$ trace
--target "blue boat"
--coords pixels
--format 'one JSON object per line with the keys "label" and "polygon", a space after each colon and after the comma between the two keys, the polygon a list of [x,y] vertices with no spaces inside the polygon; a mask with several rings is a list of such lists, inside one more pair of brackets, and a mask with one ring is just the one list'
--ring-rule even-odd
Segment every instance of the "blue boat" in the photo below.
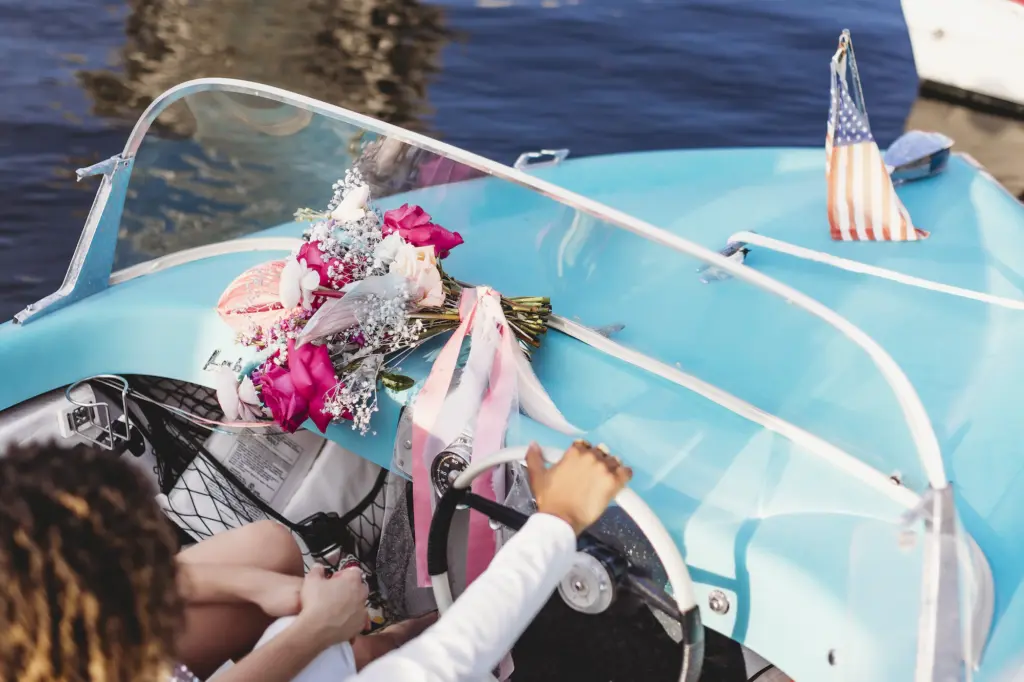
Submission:
{"label": "blue boat", "polygon": [[[275,495],[304,484],[284,471],[267,495],[215,456],[207,437],[249,434],[221,414],[214,394],[225,372],[240,377],[261,360],[259,349],[243,345],[217,309],[223,293],[243,271],[295,253],[310,222],[292,217],[295,208],[324,205],[347,170],[359,168],[380,211],[416,204],[465,240],[444,262],[445,273],[511,297],[551,297],[550,330],[532,356],[532,369],[566,420],[625,459],[636,474],[612,521],[581,554],[574,578],[559,588],[565,603],[584,614],[607,610],[594,584],[639,592],[677,646],[678,680],[698,679],[707,631],[742,646],[751,679],[770,663],[781,680],[1006,681],[1024,676],[1024,544],[1018,540],[1024,515],[1024,422],[1014,417],[1024,372],[1015,334],[1024,329],[1024,257],[1016,255],[1024,208],[976,163],[955,153],[932,168],[945,171],[899,187],[899,198],[929,238],[915,243],[834,241],[829,236],[822,150],[781,148],[652,152],[574,159],[561,150],[527,155],[509,167],[409,131],[281,89],[225,78],[184,82],[156,99],[136,125],[122,153],[79,174],[100,176],[98,192],[62,287],[0,326],[0,352],[7,375],[0,385],[0,444],[50,438],[97,443],[154,471],[168,514],[193,538],[266,516],[291,524],[317,560],[338,551],[337,522],[358,540],[353,551],[364,564],[384,541],[387,523],[371,522],[370,538],[351,530],[372,505],[364,497],[344,508],[290,516]],[[416,347],[400,364],[404,382],[381,388],[367,434],[337,419],[324,436],[379,493],[384,475],[408,476],[409,417],[418,389],[432,372],[442,339]],[[505,464],[512,479],[527,443],[536,440],[556,455],[574,437],[522,414],[509,423],[501,452],[479,461],[459,454],[456,442],[438,456],[434,482],[438,505],[491,467]],[[199,486],[218,516],[175,507],[175,494]],[[445,566],[432,572],[433,595],[443,609],[452,597]],[[163,121],[194,119],[195,137],[178,140]],[[493,510],[498,534],[510,532],[518,517]]]}

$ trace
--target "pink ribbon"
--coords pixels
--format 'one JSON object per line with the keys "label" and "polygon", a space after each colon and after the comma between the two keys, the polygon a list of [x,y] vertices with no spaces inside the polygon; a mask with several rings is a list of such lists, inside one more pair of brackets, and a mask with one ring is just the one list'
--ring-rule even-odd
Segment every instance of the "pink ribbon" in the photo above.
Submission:
{"label": "pink ribbon", "polygon": [[[464,340],[482,320],[500,325],[501,340],[492,363],[488,388],[481,402],[474,430],[473,459],[494,453],[501,448],[516,395],[517,377],[514,353],[519,352],[515,345],[512,331],[501,312],[499,294],[491,289],[463,289],[460,305],[460,324],[440,353],[417,398],[413,416],[412,450],[413,502],[418,584],[423,587],[429,586],[426,553],[432,509],[432,489],[429,477],[429,465],[447,443],[436,433]],[[470,517],[467,551],[467,585],[485,570],[496,550],[496,537],[485,516],[474,511]],[[498,470],[493,476],[483,476],[474,481],[473,492],[493,502],[502,491],[505,482]],[[481,305],[491,307],[497,314],[480,314]]]}
{"label": "pink ribbon", "polygon": [[429,375],[417,397],[413,417],[412,451],[413,503],[418,585],[426,588],[430,583],[426,560],[430,521],[432,516],[431,491],[428,464],[447,444],[432,436],[432,430],[440,415],[449,390],[462,345],[472,325],[476,308],[476,289],[463,289],[460,301],[460,324],[440,353]]}
{"label": "pink ribbon", "polygon": [[[501,332],[502,338],[493,362],[488,388],[480,408],[475,431],[472,458],[476,459],[495,453],[501,448],[515,396],[516,382],[516,367],[513,353],[517,352],[512,341],[512,331],[508,324],[502,320]],[[469,525],[467,563],[467,586],[485,570],[496,550],[495,534],[484,515],[472,511]],[[493,501],[500,495],[504,498],[504,477],[502,468],[496,468],[490,476],[482,475],[473,482],[473,492]],[[494,300],[495,304],[500,307],[500,301]]]}

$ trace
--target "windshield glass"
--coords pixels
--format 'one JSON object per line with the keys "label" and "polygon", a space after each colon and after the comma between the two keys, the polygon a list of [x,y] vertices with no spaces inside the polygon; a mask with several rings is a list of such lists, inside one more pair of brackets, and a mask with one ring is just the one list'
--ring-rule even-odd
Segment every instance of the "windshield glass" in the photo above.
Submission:
{"label": "windshield glass", "polygon": [[[369,187],[374,208],[384,211],[415,204],[465,241],[444,262],[445,271],[463,282],[492,286],[506,296],[549,296],[561,326],[591,347],[574,350],[575,370],[584,369],[595,351],[640,368],[650,385],[606,371],[607,384],[585,395],[551,392],[568,417],[589,432],[616,433],[649,483],[676,487],[699,505],[712,503],[742,518],[789,514],[812,498],[821,508],[883,516],[887,536],[856,533],[843,565],[864,566],[873,542],[895,547],[899,532],[893,508],[852,501],[862,489],[879,498],[898,499],[897,484],[922,493],[928,482],[895,394],[863,349],[838,330],[794,303],[638,233],[649,226],[623,219],[550,186],[529,187],[508,169],[419,137],[310,101],[283,102],[223,88],[189,93],[161,113],[137,150],[115,254],[115,269],[186,249],[260,236],[300,236],[311,224],[294,218],[297,209],[329,210],[335,206],[339,180],[355,170]],[[746,496],[727,494],[729,471],[763,472]],[[912,593],[919,560],[913,555],[895,575]],[[725,476],[712,481],[700,460],[686,460],[695,449]],[[571,369],[546,366],[541,354],[537,371],[546,386],[555,372]],[[659,390],[699,401],[692,406],[657,397]],[[917,606],[909,602],[900,622],[912,629]],[[583,337],[595,330],[610,336],[611,348]],[[772,443],[778,436],[793,443],[783,449]]]}
{"label": "windshield glass", "polygon": [[138,148],[115,253],[115,270],[185,249],[250,236],[299,236],[309,223],[295,223],[294,214],[301,207],[324,211],[345,171],[356,168],[371,188],[371,198],[380,211],[417,203],[441,225],[462,235],[467,244],[453,251],[445,268],[465,282],[489,284],[507,295],[551,296],[556,314],[591,328],[616,330],[612,339],[726,391],[737,399],[813,433],[860,461],[920,492],[927,486],[895,396],[865,353],[832,326],[772,293],[722,274],[706,263],[645,239],[611,220],[588,215],[565,202],[418,146],[375,133],[361,120],[340,112],[329,115],[268,98],[217,89],[188,94],[162,112]]}
{"label": "windshield glass", "polygon": [[359,148],[360,127],[268,99],[216,90],[192,94],[176,102],[159,115],[137,151],[115,255],[115,270],[185,249],[242,237],[291,221],[297,207],[318,205],[331,196],[331,186],[352,162],[352,151]]}

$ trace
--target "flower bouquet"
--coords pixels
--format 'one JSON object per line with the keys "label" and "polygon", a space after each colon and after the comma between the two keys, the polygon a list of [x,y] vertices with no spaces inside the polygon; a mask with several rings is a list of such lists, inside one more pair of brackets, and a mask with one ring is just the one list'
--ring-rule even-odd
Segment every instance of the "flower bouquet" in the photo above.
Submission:
{"label": "flower bouquet", "polygon": [[[370,191],[358,169],[350,169],[337,184],[327,211],[299,210],[295,218],[311,222],[299,247],[290,257],[253,267],[231,283],[218,304],[219,315],[239,332],[239,340],[264,352],[263,360],[239,379],[227,369],[217,393],[227,420],[273,420],[285,431],[294,432],[309,418],[323,432],[331,422],[347,420],[362,434],[368,433],[377,405],[378,385],[397,391],[412,388],[414,381],[400,373],[400,361],[430,338],[451,331],[413,405],[412,467],[419,584],[426,584],[426,539],[432,510],[428,469],[435,456],[468,429],[473,435],[472,458],[490,454],[502,448],[509,418],[518,409],[553,429],[569,434],[578,432],[560,413],[533,372],[528,354],[539,346],[547,328],[552,305],[547,297],[505,298],[487,286],[473,287],[445,273],[441,262],[464,241],[460,234],[436,224],[422,207],[407,205],[381,213],[370,205]],[[468,576],[477,576],[493,555],[496,538],[483,517],[475,514],[470,523]],[[504,478],[476,479],[474,491],[492,500],[504,497]],[[457,387],[451,387],[466,339],[471,340]]]}
{"label": "flower bouquet", "polygon": [[[445,273],[441,262],[464,241],[460,234],[436,224],[422,207],[406,205],[382,213],[370,207],[369,190],[358,171],[351,170],[334,187],[335,193],[326,211],[299,209],[295,218],[312,223],[303,236],[303,243],[291,257],[263,264],[244,273],[227,288],[217,307],[221,317],[239,332],[239,342],[266,352],[265,359],[235,384],[218,386],[218,395],[228,421],[272,418],[286,432],[295,432],[308,417],[323,432],[331,421],[347,420],[364,435],[369,429],[371,417],[377,410],[377,386],[400,391],[411,387],[414,380],[399,374],[399,363],[410,351],[436,335],[458,329],[466,312],[459,307],[469,286]],[[507,323],[524,361],[546,333],[551,307],[548,297],[497,298],[500,306],[495,322]],[[526,377],[533,390],[540,384]]]}

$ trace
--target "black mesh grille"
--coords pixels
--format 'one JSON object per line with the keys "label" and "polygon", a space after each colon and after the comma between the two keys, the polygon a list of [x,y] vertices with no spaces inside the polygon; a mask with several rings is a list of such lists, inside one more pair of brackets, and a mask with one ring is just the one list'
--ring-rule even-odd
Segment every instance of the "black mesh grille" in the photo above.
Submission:
{"label": "black mesh grille", "polygon": [[337,567],[346,554],[354,555],[367,573],[375,573],[375,559],[384,513],[384,483],[387,471],[383,469],[372,488],[358,505],[341,516],[334,513],[318,513],[297,522],[286,519],[264,502],[206,449],[205,444],[211,433],[210,429],[198,425],[164,406],[179,408],[199,417],[215,420],[223,418],[214,390],[197,385],[167,379],[133,375],[129,380],[134,391],[161,404],[136,399],[131,402],[132,418],[152,445],[156,461],[160,492],[167,496],[174,491],[177,502],[172,510],[165,504],[167,515],[195,542],[220,531],[264,519],[273,519],[291,529],[306,550],[307,565],[315,558]]}

